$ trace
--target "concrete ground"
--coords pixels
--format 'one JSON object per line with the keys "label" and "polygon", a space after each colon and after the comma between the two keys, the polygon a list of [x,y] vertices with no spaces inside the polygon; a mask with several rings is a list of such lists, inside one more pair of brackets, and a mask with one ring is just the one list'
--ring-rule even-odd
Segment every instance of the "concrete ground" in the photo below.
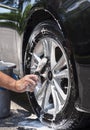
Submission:
{"label": "concrete ground", "polygon": [[31,113],[22,107],[16,104],[15,102],[11,101],[11,110],[10,114],[7,118],[1,119],[0,120],[0,130],[52,130],[52,129],[47,127],[40,123],[40,122],[34,114],[30,114],[32,115],[29,114]]}
{"label": "concrete ground", "polygon": [[51,129],[47,127],[40,123],[40,122],[37,118],[32,112],[33,111],[29,109],[31,109],[27,101],[27,99],[25,99],[25,97],[22,99],[23,96],[14,94],[15,95],[12,95],[11,105],[10,110],[10,114],[7,118],[1,119],[0,120],[0,130],[45,130],[43,129],[47,130],[51,130]]}
{"label": "concrete ground", "polygon": [[[30,107],[30,104],[29,103],[26,95],[11,93],[11,101],[10,114],[7,118],[1,119],[0,120],[0,130],[53,130],[55,129],[47,128],[49,127],[43,125],[37,118],[33,113]],[[90,130],[90,126],[89,128],[84,129],[86,130]],[[79,128],[78,130],[80,130]]]}

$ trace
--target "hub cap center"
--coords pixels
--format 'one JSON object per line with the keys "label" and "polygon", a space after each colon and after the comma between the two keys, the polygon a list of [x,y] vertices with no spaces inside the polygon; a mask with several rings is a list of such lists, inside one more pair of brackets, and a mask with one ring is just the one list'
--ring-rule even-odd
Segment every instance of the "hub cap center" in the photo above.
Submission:
{"label": "hub cap center", "polygon": [[51,71],[49,71],[48,74],[48,79],[51,80],[52,80],[53,76]]}

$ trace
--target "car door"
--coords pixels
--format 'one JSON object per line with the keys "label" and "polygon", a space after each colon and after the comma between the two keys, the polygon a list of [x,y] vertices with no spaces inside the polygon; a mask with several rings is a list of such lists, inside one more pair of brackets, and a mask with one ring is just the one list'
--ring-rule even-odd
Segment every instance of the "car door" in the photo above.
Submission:
{"label": "car door", "polygon": [[16,18],[17,20],[16,13],[16,1],[14,0],[0,0],[0,60],[2,60],[15,63],[16,64],[18,64],[17,48],[16,39],[16,35],[15,37],[16,31],[16,24],[17,24],[16,20],[17,22]]}
{"label": "car door", "polygon": [[[67,31],[68,36],[71,42],[73,48],[73,52],[76,66],[76,69],[78,77],[78,82],[80,97],[80,101],[78,103],[81,109],[84,109],[85,111],[90,110],[90,106],[89,102],[90,96],[90,0],[71,0],[73,1],[68,0],[66,2],[65,0],[64,6],[65,10],[64,13],[65,18],[63,17],[65,27]],[[66,15],[65,13],[66,11]]]}

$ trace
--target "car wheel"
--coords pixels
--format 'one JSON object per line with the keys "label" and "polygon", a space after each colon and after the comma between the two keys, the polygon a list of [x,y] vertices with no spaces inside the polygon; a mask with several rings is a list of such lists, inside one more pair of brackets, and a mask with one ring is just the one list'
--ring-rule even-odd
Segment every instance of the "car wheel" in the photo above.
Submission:
{"label": "car wheel", "polygon": [[34,92],[32,93],[28,92],[28,97],[34,111],[37,115],[42,123],[43,123],[51,127],[59,128],[64,129],[70,128],[73,126],[75,127],[76,122],[77,122],[80,115],[75,109],[75,100],[77,92],[75,85],[74,78],[73,69],[71,61],[71,56],[72,54],[69,46],[65,41],[65,39],[62,32],[59,28],[54,22],[50,21],[44,21],[46,22],[42,22],[36,26],[31,35],[29,40],[29,44],[27,46],[25,57],[25,70],[29,70],[26,72],[31,73],[35,73],[36,70],[38,65],[43,58],[47,58],[47,61],[43,67],[39,74],[39,82],[36,87]]}

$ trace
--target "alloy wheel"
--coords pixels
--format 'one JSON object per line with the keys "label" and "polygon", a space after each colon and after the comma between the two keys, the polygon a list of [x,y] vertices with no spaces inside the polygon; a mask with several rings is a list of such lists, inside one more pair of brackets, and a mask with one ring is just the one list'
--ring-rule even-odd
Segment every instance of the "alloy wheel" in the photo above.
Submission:
{"label": "alloy wheel", "polygon": [[56,115],[63,110],[67,103],[67,101],[70,95],[70,91],[71,85],[70,86],[69,68],[67,58],[65,52],[65,51],[62,46],[60,42],[59,42],[53,38],[47,37],[43,37],[45,38],[40,39],[36,45],[32,53],[31,64],[31,73],[35,73],[36,70],[39,63],[42,59],[43,58],[47,58],[47,62],[43,68],[42,69],[39,76],[39,82],[36,87],[34,93],[36,100],[38,104],[41,108],[41,114],[40,116],[41,120],[42,120],[44,113],[48,113],[48,114],[53,116],[52,120],[55,120]]}

